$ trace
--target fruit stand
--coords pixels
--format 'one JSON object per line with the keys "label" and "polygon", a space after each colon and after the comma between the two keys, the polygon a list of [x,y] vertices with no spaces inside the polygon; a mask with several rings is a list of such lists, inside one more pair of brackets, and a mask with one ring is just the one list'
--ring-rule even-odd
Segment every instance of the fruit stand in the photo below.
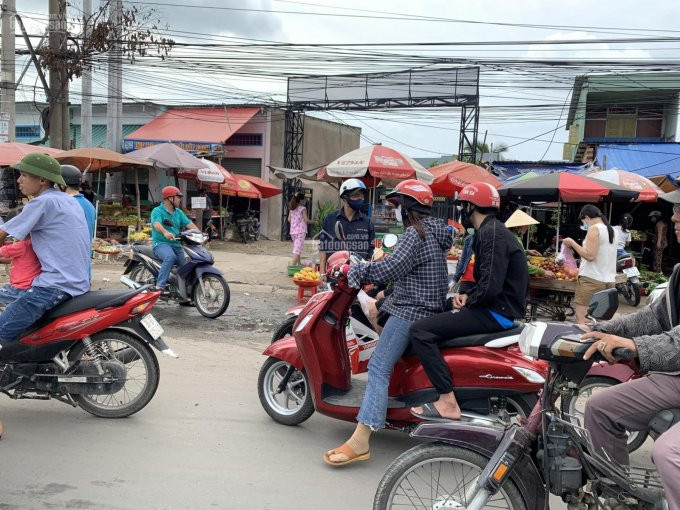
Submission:
{"label": "fruit stand", "polygon": [[535,276],[529,279],[529,294],[527,299],[526,320],[535,320],[539,318],[546,318],[557,321],[564,321],[569,317],[573,317],[575,312],[571,304],[575,290],[578,271],[557,263],[554,258],[536,257],[529,257],[529,263],[547,271],[551,271],[556,277],[550,278]]}
{"label": "fruit stand", "polygon": [[[99,204],[99,215],[97,225],[98,230],[97,235],[98,238],[120,241],[127,238],[129,227],[137,225],[137,212],[135,207],[129,207],[114,203],[112,204]],[[142,224],[147,224],[149,220],[149,212],[147,211],[142,213]]]}

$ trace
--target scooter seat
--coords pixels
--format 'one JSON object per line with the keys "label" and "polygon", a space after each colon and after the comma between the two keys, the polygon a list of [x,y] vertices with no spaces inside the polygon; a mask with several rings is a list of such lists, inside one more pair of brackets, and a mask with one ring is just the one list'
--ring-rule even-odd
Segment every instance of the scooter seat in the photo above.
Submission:
{"label": "scooter seat", "polygon": [[[653,433],[660,435],[662,434],[676,424],[680,422],[680,409],[676,408],[667,409],[658,413],[650,422],[649,427]],[[653,437],[658,437],[653,435]]]}
{"label": "scooter seat", "polygon": [[152,247],[147,245],[134,245],[133,247],[133,251],[146,256],[152,259],[156,260],[160,260],[155,254],[153,251]]}
{"label": "scooter seat", "polygon": [[[483,346],[492,341],[519,335],[524,327],[524,322],[514,321],[512,328],[494,333],[484,333],[458,337],[452,338],[439,344],[440,349],[447,348],[455,348],[464,347]],[[415,351],[410,343],[404,354],[406,356],[411,355],[415,355]],[[505,345],[492,346],[490,347],[500,347]]]}
{"label": "scooter seat", "polygon": [[49,311],[41,318],[41,322],[53,320],[59,317],[92,308],[101,309],[113,306],[119,306],[135,295],[139,293],[141,289],[128,289],[124,290],[115,290],[93,291],[65,301]]}

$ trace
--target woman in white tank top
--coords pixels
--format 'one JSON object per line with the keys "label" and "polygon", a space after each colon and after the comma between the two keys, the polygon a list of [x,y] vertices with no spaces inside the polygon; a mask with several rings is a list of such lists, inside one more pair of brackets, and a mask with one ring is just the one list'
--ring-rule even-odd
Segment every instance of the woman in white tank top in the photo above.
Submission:
{"label": "woman in white tank top", "polygon": [[579,217],[588,232],[582,246],[572,239],[567,237],[563,242],[564,245],[574,250],[581,258],[580,270],[573,302],[578,322],[585,325],[587,308],[593,293],[614,287],[616,272],[617,246],[613,228],[599,209],[595,206],[589,204],[582,208]]}

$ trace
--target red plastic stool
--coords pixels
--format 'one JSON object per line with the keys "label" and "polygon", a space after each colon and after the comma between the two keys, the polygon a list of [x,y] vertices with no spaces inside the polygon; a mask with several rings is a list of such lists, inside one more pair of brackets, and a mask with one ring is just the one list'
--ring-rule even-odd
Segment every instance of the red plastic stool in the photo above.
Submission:
{"label": "red plastic stool", "polygon": [[317,293],[318,281],[295,281],[296,285],[298,285],[297,302],[299,304],[307,300]]}

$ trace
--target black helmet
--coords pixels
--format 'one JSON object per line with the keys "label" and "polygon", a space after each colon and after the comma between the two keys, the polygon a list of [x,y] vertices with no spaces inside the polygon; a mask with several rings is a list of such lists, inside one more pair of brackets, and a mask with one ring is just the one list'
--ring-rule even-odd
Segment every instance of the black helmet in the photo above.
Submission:
{"label": "black helmet", "polygon": [[72,165],[61,165],[61,174],[66,186],[73,187],[79,187],[81,183],[82,179],[82,174],[80,170],[76,167]]}
{"label": "black helmet", "polygon": [[632,214],[628,213],[625,213],[621,216],[620,221],[620,225],[624,228],[628,228],[632,226],[634,218],[633,218]]}
{"label": "black helmet", "polygon": [[663,216],[661,212],[657,210],[653,210],[655,211],[650,212],[648,216],[650,218],[655,218],[659,219]]}

